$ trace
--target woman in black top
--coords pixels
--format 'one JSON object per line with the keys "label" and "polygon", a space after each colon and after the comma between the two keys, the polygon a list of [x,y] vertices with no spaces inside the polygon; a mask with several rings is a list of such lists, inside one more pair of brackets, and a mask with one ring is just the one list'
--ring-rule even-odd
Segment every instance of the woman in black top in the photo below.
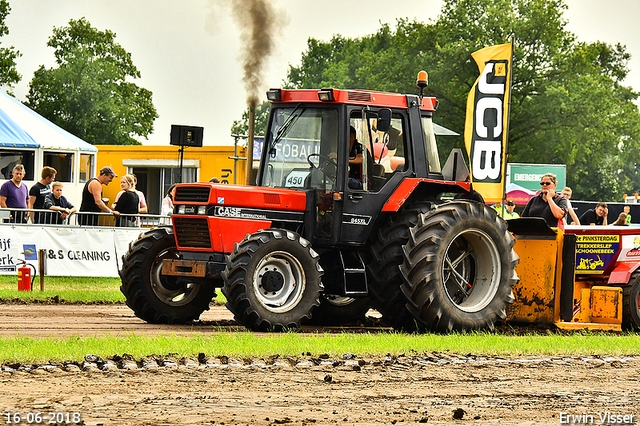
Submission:
{"label": "woman in black top", "polygon": [[[130,175],[126,175],[121,177],[121,186],[122,190],[118,199],[117,203],[113,203],[112,208],[122,214],[137,214],[139,211],[139,198],[135,191],[134,177]],[[136,222],[135,217],[126,217],[118,216],[116,219],[116,226],[127,227],[136,227]]]}
{"label": "woman in black top", "polygon": [[541,192],[530,199],[523,212],[521,217],[539,217],[544,218],[550,227],[559,227],[559,222],[565,215],[568,209],[567,199],[555,192],[557,184],[557,176],[551,173],[547,173],[541,177]]}

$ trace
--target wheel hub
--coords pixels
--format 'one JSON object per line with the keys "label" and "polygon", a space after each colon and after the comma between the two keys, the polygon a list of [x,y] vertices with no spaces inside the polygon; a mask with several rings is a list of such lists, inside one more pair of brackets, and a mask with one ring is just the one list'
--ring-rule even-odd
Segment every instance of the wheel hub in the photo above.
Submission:
{"label": "wheel hub", "polygon": [[498,249],[490,236],[480,229],[470,228],[461,232],[452,240],[447,248],[443,266],[443,276],[445,283],[445,288],[450,299],[460,310],[467,312],[477,312],[485,308],[493,299],[498,289],[501,272]]}
{"label": "wheel hub", "polygon": [[282,274],[278,271],[269,271],[264,274],[261,278],[261,286],[268,292],[278,292],[283,288],[284,284],[284,278]]}
{"label": "wheel hub", "polygon": [[253,279],[253,285],[256,296],[259,302],[270,311],[279,313],[286,312],[293,308],[298,304],[304,293],[306,277],[303,267],[300,262],[292,255],[285,251],[276,251],[270,253],[261,259],[257,266]]}
{"label": "wheel hub", "polygon": [[189,281],[179,277],[168,276],[162,275],[162,266],[165,259],[172,259],[176,258],[175,248],[160,253],[152,265],[150,272],[150,280],[152,289],[156,296],[164,303],[171,306],[181,306],[186,305],[196,298],[200,289],[200,285]]}

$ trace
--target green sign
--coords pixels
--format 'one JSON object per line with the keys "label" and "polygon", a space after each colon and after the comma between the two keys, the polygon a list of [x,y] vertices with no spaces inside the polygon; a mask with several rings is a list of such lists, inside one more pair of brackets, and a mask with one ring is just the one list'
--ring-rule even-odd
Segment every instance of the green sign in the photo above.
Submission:
{"label": "green sign", "polygon": [[514,163],[507,164],[507,183],[513,183],[530,190],[536,191],[540,190],[540,185],[541,177],[547,173],[552,173],[556,175],[558,181],[556,190],[559,192],[566,186],[566,166],[554,164],[536,164]]}

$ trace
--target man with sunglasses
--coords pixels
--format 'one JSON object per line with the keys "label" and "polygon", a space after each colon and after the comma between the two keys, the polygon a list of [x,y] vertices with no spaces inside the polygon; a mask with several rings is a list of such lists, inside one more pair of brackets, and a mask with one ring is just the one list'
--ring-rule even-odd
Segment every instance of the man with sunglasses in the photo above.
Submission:
{"label": "man with sunglasses", "polygon": [[541,177],[541,192],[537,195],[531,198],[522,213],[522,217],[539,217],[544,218],[550,227],[559,227],[559,220],[562,220],[568,210],[568,204],[566,198],[556,193],[557,179],[556,174],[548,173]]}

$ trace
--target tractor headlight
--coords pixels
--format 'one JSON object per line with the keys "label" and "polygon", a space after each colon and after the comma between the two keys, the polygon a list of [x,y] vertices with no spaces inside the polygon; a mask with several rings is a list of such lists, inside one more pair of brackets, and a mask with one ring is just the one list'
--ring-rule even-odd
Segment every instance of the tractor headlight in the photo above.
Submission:
{"label": "tractor headlight", "polygon": [[203,205],[202,205],[198,207],[197,212],[198,215],[206,215],[207,206]]}
{"label": "tractor headlight", "polygon": [[180,214],[185,214],[185,205],[179,205],[177,209],[177,213]]}

